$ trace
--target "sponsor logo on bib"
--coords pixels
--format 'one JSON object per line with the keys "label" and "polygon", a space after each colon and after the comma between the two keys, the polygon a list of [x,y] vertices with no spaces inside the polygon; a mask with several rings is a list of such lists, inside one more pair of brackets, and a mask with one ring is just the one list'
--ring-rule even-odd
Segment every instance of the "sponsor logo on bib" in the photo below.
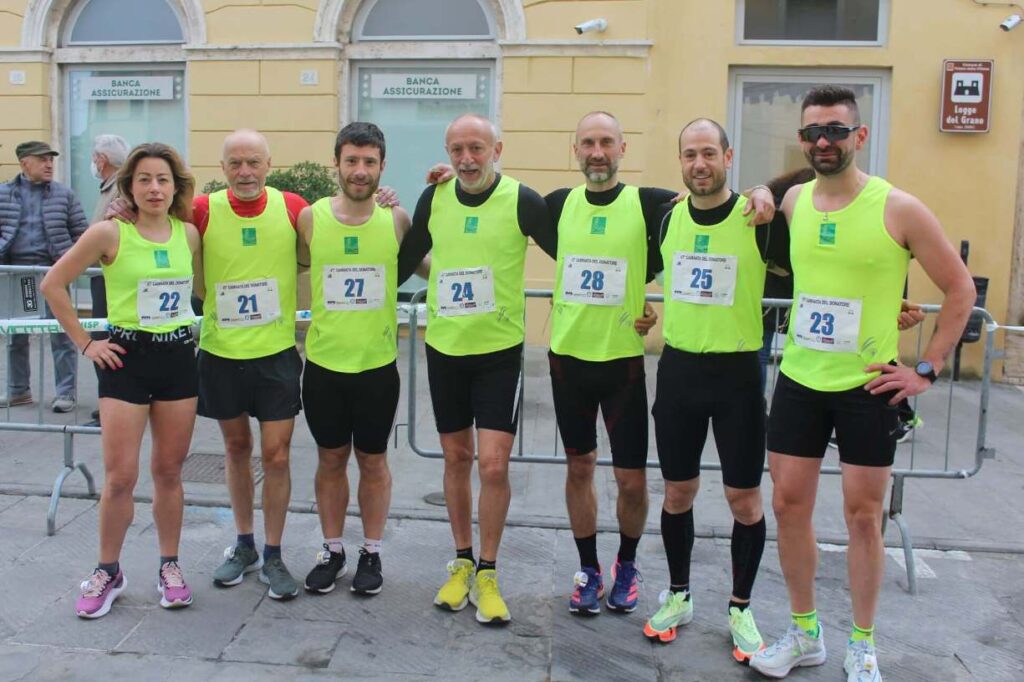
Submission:
{"label": "sponsor logo on bib", "polygon": [[347,255],[356,255],[359,253],[358,236],[346,236],[344,239],[344,253]]}
{"label": "sponsor logo on bib", "polygon": [[168,251],[164,249],[158,249],[153,251],[156,268],[168,268],[170,267]]}
{"label": "sponsor logo on bib", "polygon": [[465,218],[464,229],[464,234],[476,234],[478,230],[479,218],[475,216],[468,216]]}
{"label": "sponsor logo on bib", "polygon": [[242,246],[253,246],[257,245],[256,227],[242,227]]}
{"label": "sponsor logo on bib", "polygon": [[710,242],[710,235],[697,234],[699,235],[695,235],[694,244],[694,252],[697,253],[704,254],[708,253]]}
{"label": "sponsor logo on bib", "polygon": [[591,223],[591,234],[596,235],[603,235],[606,233],[607,219],[605,216],[593,216]]}

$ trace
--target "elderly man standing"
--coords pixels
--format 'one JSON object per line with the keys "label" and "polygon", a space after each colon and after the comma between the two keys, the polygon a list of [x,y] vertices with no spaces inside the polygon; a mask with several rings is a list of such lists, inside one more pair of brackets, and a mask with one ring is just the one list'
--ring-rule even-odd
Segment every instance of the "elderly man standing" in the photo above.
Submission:
{"label": "elderly man standing", "polygon": [[[130,150],[130,146],[123,137],[111,134],[100,134],[94,140],[91,164],[91,175],[100,182],[99,194],[90,223],[95,223],[104,220],[110,203],[119,196],[116,179],[118,171],[124,162]],[[103,275],[98,275],[90,277],[90,286],[92,306],[92,318],[103,318],[107,316],[106,290]],[[108,338],[108,332],[104,330],[91,332],[91,337],[95,340]],[[92,415],[95,425],[99,426],[99,410],[94,410]]]}
{"label": "elderly man standing", "polygon": [[[28,141],[15,147],[22,172],[10,182],[0,185],[0,263],[19,265],[53,265],[87,229],[88,223],[80,202],[70,187],[53,180],[54,157],[59,154],[44,141]],[[74,409],[77,362],[75,345],[63,334],[54,334],[50,337],[55,367],[56,395],[51,405],[54,412],[69,412]],[[30,388],[29,343],[27,335],[12,335],[8,347],[8,393],[0,398],[0,407],[30,404],[32,400]]]}

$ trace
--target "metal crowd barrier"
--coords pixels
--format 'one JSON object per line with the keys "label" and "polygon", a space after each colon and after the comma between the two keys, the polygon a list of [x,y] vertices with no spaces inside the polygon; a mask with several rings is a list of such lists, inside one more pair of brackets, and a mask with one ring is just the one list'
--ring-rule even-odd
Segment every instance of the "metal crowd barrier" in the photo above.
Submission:
{"label": "metal crowd barrier", "polygon": [[[47,390],[47,358],[50,353],[48,338],[50,334],[62,332],[61,328],[55,320],[47,319],[46,310],[38,285],[50,267],[6,265],[0,267],[0,316],[0,334],[5,338],[4,371],[7,397],[12,397],[10,354],[13,334],[25,334],[39,337],[39,362],[34,369],[36,390],[33,395],[38,405],[35,422],[12,421],[10,401],[4,411],[4,419],[0,424],[0,431],[63,434],[63,465],[56,477],[51,490],[47,519],[47,535],[54,535],[56,527],[56,515],[64,483],[71,474],[78,470],[85,479],[89,495],[96,496],[95,479],[85,463],[76,461],[74,455],[74,436],[79,435],[100,435],[100,427],[79,425],[77,421],[77,410],[71,411],[72,424],[44,423],[44,407]],[[81,320],[89,332],[106,329],[106,320],[102,319]],[[78,307],[79,293],[76,281],[71,288],[72,301]],[[98,275],[102,272],[99,268],[90,268],[85,275]],[[31,343],[27,353],[31,364]],[[76,380],[76,406],[78,396]],[[80,364],[75,371],[82,370]]]}
{"label": "metal crowd barrier", "polygon": [[[952,427],[954,382],[942,379],[933,390],[946,390],[946,419],[943,450],[937,458],[934,453],[919,453],[916,432],[911,432],[909,454],[899,453],[891,473],[892,481],[888,513],[883,519],[883,534],[887,521],[892,521],[899,530],[907,574],[908,590],[912,595],[917,593],[916,571],[912,538],[903,510],[905,481],[909,478],[934,479],[967,479],[981,471],[984,460],[994,457],[994,449],[986,445],[987,417],[991,386],[992,362],[999,357],[994,347],[994,331],[1000,327],[984,308],[974,308],[973,314],[984,322],[984,356],[977,419],[977,431],[973,453],[969,453],[969,461],[960,466],[951,458],[950,437]],[[441,450],[424,447],[417,441],[417,325],[418,305],[426,296],[426,289],[421,289],[412,296],[408,337],[407,424],[409,448],[424,458],[444,458]],[[546,453],[524,452],[523,424],[525,385],[525,380],[520,385],[519,430],[517,434],[518,448],[511,461],[533,463],[564,463],[564,458],[556,430],[552,450]],[[776,311],[776,328],[783,317],[781,311],[790,308],[792,300],[767,298],[762,300],[762,307]],[[778,372],[778,363],[772,361],[766,391],[769,400]],[[551,298],[551,290],[527,289],[527,298]],[[721,471],[721,466],[718,461],[701,461],[701,471]],[[923,349],[924,323],[916,325],[918,356]],[[841,474],[839,466],[822,466],[821,472],[830,475]],[[922,305],[920,309],[927,314],[938,313],[939,305]],[[781,351],[777,335],[773,339],[772,358],[778,357]],[[601,466],[612,466],[611,457],[603,456],[596,461]],[[659,294],[647,294],[647,301],[662,302],[664,297]],[[658,467],[657,458],[648,459],[648,468]],[[916,396],[910,403],[916,412],[918,402]],[[1004,328],[1024,333],[1024,327]]]}

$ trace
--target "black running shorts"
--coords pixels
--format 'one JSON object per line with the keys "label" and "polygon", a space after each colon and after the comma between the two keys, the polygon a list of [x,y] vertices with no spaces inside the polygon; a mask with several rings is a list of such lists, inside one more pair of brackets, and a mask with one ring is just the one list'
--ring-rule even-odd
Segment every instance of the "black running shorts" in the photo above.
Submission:
{"label": "black running shorts", "polygon": [[306,421],[317,445],[322,448],[337,449],[352,443],[358,451],[367,454],[382,454],[386,452],[388,440],[394,421],[399,399],[400,383],[396,362],[358,373],[345,373],[329,370],[307,359],[303,373],[302,398]]}
{"label": "black running shorts", "polygon": [[[197,374],[195,345],[190,328],[184,327],[174,332],[156,335],[113,327],[110,333],[110,341],[124,348],[128,353],[119,356],[123,364],[121,368],[114,370],[97,367],[98,393],[99,398],[111,398],[139,405],[147,405],[154,401],[174,401],[197,397]],[[177,337],[166,341],[153,341],[162,337]]]}
{"label": "black running shorts", "polygon": [[484,354],[453,356],[442,353],[426,344],[426,354],[430,392],[438,433],[454,433],[476,425],[477,429],[490,429],[514,434],[517,429],[521,375],[521,362],[522,344],[510,348]]}
{"label": "black running shorts", "polygon": [[247,414],[262,422],[292,419],[301,410],[300,391],[300,378],[302,371],[302,360],[295,348],[292,347],[271,355],[247,360],[228,359],[200,350],[198,355],[199,389],[198,415],[217,420],[229,420]]}
{"label": "black running shorts", "polygon": [[653,409],[658,455],[663,477],[669,481],[686,481],[699,477],[701,458],[710,422],[722,468],[723,483],[732,488],[751,489],[760,485],[765,458],[765,403],[761,390],[758,351],[729,353],[689,353],[665,345],[658,367],[656,397]]}
{"label": "black running shorts", "polygon": [[823,458],[831,435],[835,431],[841,462],[854,465],[884,467],[893,465],[899,430],[899,407],[888,403],[892,394],[873,395],[861,387],[835,392],[818,391],[799,384],[780,371],[773,398],[768,427],[768,449],[772,452],[808,458]]}
{"label": "black running shorts", "polygon": [[568,456],[583,455],[595,450],[597,446],[597,419],[599,407],[609,436],[613,466],[625,469],[640,469],[646,467],[649,438],[648,433],[648,406],[643,355],[604,361],[589,361],[549,351],[550,373],[556,418],[565,451]]}

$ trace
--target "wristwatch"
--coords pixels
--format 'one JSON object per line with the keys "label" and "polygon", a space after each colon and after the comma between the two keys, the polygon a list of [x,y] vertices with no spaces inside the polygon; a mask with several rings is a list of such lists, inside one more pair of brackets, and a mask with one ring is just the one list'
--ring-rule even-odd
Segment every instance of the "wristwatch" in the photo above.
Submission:
{"label": "wristwatch", "polygon": [[927,379],[933,384],[937,379],[937,375],[932,364],[927,361],[919,361],[915,368],[915,371],[918,375]]}

